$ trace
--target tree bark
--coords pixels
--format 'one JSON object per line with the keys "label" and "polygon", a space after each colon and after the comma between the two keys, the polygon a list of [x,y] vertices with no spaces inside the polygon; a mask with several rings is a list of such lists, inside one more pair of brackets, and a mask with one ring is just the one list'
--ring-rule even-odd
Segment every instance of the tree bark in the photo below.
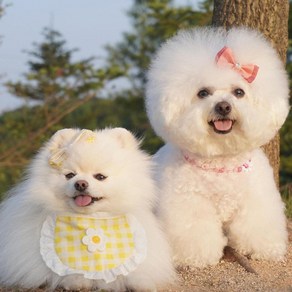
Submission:
{"label": "tree bark", "polygon": [[[284,64],[286,61],[286,53],[288,45],[288,26],[289,4],[289,0],[214,0],[214,7],[212,23],[215,26],[222,26],[227,29],[238,26],[244,26],[256,29],[263,33],[273,46],[278,52]],[[264,150],[269,159],[270,163],[274,170],[274,174],[277,185],[279,186],[280,144],[279,134],[277,134],[275,138],[263,147]]]}

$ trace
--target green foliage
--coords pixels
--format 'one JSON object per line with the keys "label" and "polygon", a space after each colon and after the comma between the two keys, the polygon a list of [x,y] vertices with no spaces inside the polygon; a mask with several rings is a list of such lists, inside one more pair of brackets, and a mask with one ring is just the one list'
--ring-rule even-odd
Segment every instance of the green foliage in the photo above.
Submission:
{"label": "green foliage", "polygon": [[282,187],[281,188],[281,194],[286,207],[286,211],[285,209],[286,215],[287,217],[292,219],[292,184],[287,184]]}
{"label": "green foliage", "polygon": [[292,114],[291,111],[285,123],[280,132],[281,136],[281,157],[280,163],[281,161],[280,173],[281,185],[284,185],[289,183],[292,184]]}
{"label": "green foliage", "polygon": [[174,6],[172,0],[154,0],[146,1],[136,0],[132,8],[127,14],[131,20],[133,29],[132,32],[123,34],[123,40],[114,46],[110,45],[106,47],[108,54],[108,66],[118,66],[124,70],[125,76],[130,82],[133,88],[138,89],[143,91],[146,80],[145,73],[154,54],[161,44],[164,41],[175,34],[177,30],[192,27],[198,25],[206,25],[211,23],[212,14],[211,5],[212,0],[203,1],[202,6],[202,10],[196,11],[190,6],[178,7]]}
{"label": "green foliage", "polygon": [[[290,111],[289,115],[285,123],[280,132],[280,137],[281,141],[280,146],[280,184],[284,187],[288,187],[292,185],[292,112]],[[289,45],[287,59],[287,71],[289,76],[290,82],[290,93],[292,89],[292,58],[291,60],[292,52],[292,8],[289,11],[289,20],[288,24],[289,38]],[[291,190],[286,196],[292,196]],[[289,1],[290,5],[291,7],[291,1]]]}

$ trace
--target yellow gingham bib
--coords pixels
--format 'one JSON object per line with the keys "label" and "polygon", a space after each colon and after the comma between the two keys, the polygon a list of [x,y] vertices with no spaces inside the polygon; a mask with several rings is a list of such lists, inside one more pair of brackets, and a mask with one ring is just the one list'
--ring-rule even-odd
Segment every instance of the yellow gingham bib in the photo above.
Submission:
{"label": "yellow gingham bib", "polygon": [[147,250],[146,236],[143,228],[133,215],[124,215],[112,217],[99,217],[71,214],[55,215],[48,216],[42,227],[40,242],[40,252],[45,262],[50,269],[61,276],[72,274],[83,274],[85,278],[92,279],[102,279],[108,282],[114,281],[118,275],[126,275],[135,270],[140,263],[145,259]]}

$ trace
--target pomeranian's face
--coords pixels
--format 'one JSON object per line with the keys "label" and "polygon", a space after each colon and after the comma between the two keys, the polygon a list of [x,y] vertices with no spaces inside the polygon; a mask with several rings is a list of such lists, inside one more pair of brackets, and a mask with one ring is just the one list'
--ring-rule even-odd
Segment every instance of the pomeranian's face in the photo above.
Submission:
{"label": "pomeranian's face", "polygon": [[[116,166],[117,170],[121,167],[116,160],[114,169],[109,166],[113,164],[112,157],[96,157],[103,154],[102,153],[99,148],[91,149],[93,145],[83,147],[77,146],[72,146],[64,163],[61,172],[61,176],[63,176],[61,188],[62,192],[60,194],[62,199],[64,199],[69,207],[75,211],[83,213],[91,213],[97,211],[102,211],[106,212],[112,210],[120,196],[116,194],[117,191],[111,185],[114,178],[124,174],[116,172],[115,168]],[[120,183],[118,180],[116,184]]]}
{"label": "pomeranian's face", "polygon": [[[254,149],[268,142],[276,133],[285,120],[289,110],[288,101],[288,86],[287,77],[277,54],[263,38],[256,33],[243,29],[235,29],[228,32],[221,30],[209,28],[210,29],[198,29],[182,32],[167,42],[159,51],[149,70],[146,101],[148,115],[155,130],[166,142],[170,142],[184,151],[191,152],[206,157],[233,155]],[[259,68],[254,80],[249,82],[233,68],[220,66],[216,62],[216,57],[223,47],[231,47],[237,65],[253,64]]]}
{"label": "pomeranian's face", "polygon": [[153,185],[150,176],[150,162],[147,156],[138,149],[138,143],[131,133],[123,129],[118,128],[114,129],[109,129],[97,132],[74,130],[63,130],[56,134],[48,144],[49,154],[40,157],[44,160],[41,168],[44,167],[43,172],[46,176],[46,182],[52,193],[44,198],[46,204],[51,204],[51,208],[70,212],[74,211],[79,213],[90,214],[98,212],[124,213],[129,212],[134,208],[149,208],[152,202],[153,191]]}

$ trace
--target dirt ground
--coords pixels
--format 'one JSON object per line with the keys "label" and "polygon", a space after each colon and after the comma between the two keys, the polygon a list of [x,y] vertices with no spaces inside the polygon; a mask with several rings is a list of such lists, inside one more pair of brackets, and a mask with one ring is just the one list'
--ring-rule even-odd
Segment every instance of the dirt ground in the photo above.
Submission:
{"label": "dirt ground", "polygon": [[[256,273],[248,272],[237,262],[232,261],[231,258],[223,259],[218,265],[202,269],[186,267],[179,269],[179,279],[178,284],[160,292],[209,292],[213,291],[220,292],[250,292],[254,291],[267,292],[292,292],[292,221],[288,221],[289,237],[289,249],[285,261],[277,263],[251,260],[248,260],[248,264],[253,268]],[[0,288],[0,292],[42,292],[45,291],[41,289],[27,290],[14,288],[10,289]],[[59,292],[64,290],[58,290]]]}
{"label": "dirt ground", "polygon": [[238,262],[233,262],[228,259],[222,260],[218,265],[202,269],[194,268],[192,269],[187,267],[183,268],[179,271],[179,275],[180,281],[178,285],[167,290],[168,292],[172,291],[189,292],[189,291],[200,292],[214,291],[219,292],[238,292],[261,291],[270,292],[292,292],[292,221],[288,221],[289,237],[289,246],[287,255],[285,261],[276,263],[264,261],[248,260],[248,263],[256,273],[247,272]]}

